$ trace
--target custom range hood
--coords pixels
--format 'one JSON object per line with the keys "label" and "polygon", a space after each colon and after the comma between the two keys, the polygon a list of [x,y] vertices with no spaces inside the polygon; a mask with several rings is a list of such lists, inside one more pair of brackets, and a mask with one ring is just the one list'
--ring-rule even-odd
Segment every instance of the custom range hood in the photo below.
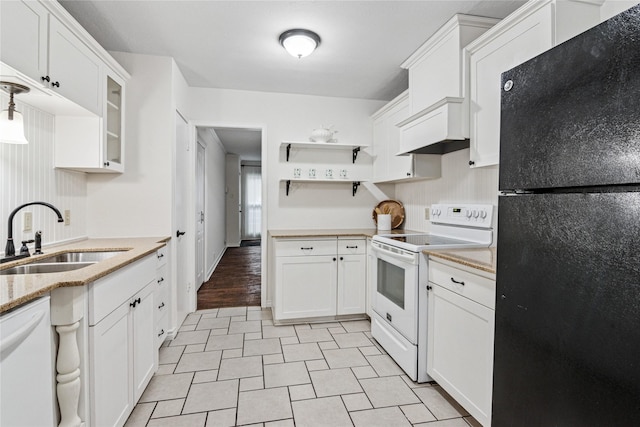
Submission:
{"label": "custom range hood", "polygon": [[411,56],[400,66],[409,70],[409,94],[411,109],[411,116],[395,125],[400,128],[400,150],[398,155],[415,154],[444,154],[469,147],[469,104],[464,92],[468,79],[468,69],[464,65],[463,48],[498,22],[497,19],[457,14],[445,24]]}

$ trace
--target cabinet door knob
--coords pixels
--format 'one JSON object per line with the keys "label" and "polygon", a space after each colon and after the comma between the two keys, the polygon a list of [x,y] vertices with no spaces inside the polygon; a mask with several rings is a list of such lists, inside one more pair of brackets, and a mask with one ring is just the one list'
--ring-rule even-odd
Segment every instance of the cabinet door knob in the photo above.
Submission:
{"label": "cabinet door knob", "polygon": [[411,174],[412,173],[408,172],[407,171],[406,176],[411,176]]}
{"label": "cabinet door knob", "polygon": [[471,166],[475,165],[475,161],[471,160],[467,163]]}
{"label": "cabinet door knob", "polygon": [[429,290],[427,291],[432,290],[432,286],[428,285],[427,284],[426,289]]}
{"label": "cabinet door knob", "polygon": [[187,233],[186,232],[182,232],[178,230],[177,230],[176,234],[176,238],[177,236],[178,238],[183,235]]}
{"label": "cabinet door knob", "polygon": [[463,281],[459,281],[455,280],[452,276],[451,279],[451,281],[454,283],[459,284],[463,286],[465,285],[465,282]]}
{"label": "cabinet door knob", "polygon": [[334,257],[333,260],[334,261],[338,260]]}
{"label": "cabinet door knob", "polygon": [[104,166],[108,166],[106,167],[110,166],[110,162],[108,161],[106,162],[104,162]]}
{"label": "cabinet door knob", "polygon": [[343,261],[344,259],[344,257],[340,257],[340,260]]}

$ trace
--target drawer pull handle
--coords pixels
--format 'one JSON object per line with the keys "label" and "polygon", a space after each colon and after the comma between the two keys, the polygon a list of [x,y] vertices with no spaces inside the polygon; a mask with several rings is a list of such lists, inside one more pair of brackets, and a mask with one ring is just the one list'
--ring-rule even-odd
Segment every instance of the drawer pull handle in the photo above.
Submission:
{"label": "drawer pull handle", "polygon": [[454,283],[459,284],[463,286],[465,285],[464,281],[457,281],[452,277],[451,276],[451,281]]}
{"label": "drawer pull handle", "polygon": [[159,284],[163,282],[164,280],[164,279],[162,276],[161,278],[157,280],[158,285]]}
{"label": "drawer pull handle", "polygon": [[134,301],[130,303],[130,306],[135,308],[137,304],[140,304],[141,302],[141,298],[136,298],[138,299],[132,300]]}
{"label": "drawer pull handle", "polygon": [[164,254],[163,253],[159,253],[161,254],[157,255],[157,258],[160,259],[164,257]]}
{"label": "drawer pull handle", "polygon": [[158,309],[162,309],[165,305],[164,301],[163,303],[162,301],[161,305],[158,306]]}
{"label": "drawer pull handle", "polygon": [[313,247],[302,247],[299,249],[304,250],[313,250]]}
{"label": "drawer pull handle", "polygon": [[357,244],[356,246],[348,246],[347,244],[346,248],[349,249],[356,249],[358,248]]}
{"label": "drawer pull handle", "polygon": [[160,334],[159,332],[158,337],[162,337],[160,336],[164,335],[165,332],[164,329],[161,329]]}
{"label": "drawer pull handle", "polygon": [[426,289],[427,291],[432,290],[432,286],[428,285],[427,284]]}

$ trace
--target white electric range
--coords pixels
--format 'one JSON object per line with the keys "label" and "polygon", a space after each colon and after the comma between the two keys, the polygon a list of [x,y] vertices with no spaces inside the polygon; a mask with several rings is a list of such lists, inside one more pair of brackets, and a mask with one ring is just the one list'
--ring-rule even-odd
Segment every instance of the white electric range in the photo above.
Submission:
{"label": "white electric range", "polygon": [[373,271],[376,288],[372,301],[373,311],[371,321],[372,335],[413,381],[421,382],[430,381],[427,371],[427,297],[428,273],[427,256],[421,252],[426,249],[432,250],[489,247],[493,240],[493,205],[465,204],[438,204],[430,206],[431,228],[430,233],[380,234],[373,237],[372,245],[377,265]]}

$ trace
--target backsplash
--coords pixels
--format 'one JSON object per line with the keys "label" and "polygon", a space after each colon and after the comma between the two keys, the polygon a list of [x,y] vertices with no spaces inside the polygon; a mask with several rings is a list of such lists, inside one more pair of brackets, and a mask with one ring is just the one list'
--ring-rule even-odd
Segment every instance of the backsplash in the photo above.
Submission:
{"label": "backsplash", "polygon": [[[24,208],[16,214],[13,224],[14,244],[17,252],[20,247],[20,241],[33,239],[35,231],[43,230],[43,245],[86,236],[86,198],[87,194],[85,173],[54,169],[54,116],[50,114],[21,103],[16,98],[16,109],[23,114],[28,145],[0,144],[0,186],[1,190],[0,205],[0,251],[3,251],[7,236],[6,222],[11,211],[21,204],[34,201],[44,201],[52,204],[64,214],[64,210],[70,210],[71,220],[68,226],[58,222],[55,214],[48,208],[41,206],[31,206]],[[32,211],[32,232],[22,232],[22,212]],[[7,96],[1,95],[0,100],[3,110],[9,101]]]}
{"label": "backsplash", "polygon": [[[493,204],[497,210],[498,196],[498,166],[471,169],[469,165],[469,148],[447,154],[442,156],[442,177],[435,180],[419,181],[407,183],[396,184],[395,197],[404,204],[405,212],[405,221],[404,228],[419,231],[429,231],[430,222],[425,219],[425,208],[435,203],[465,202],[470,203]],[[497,211],[494,211],[494,230],[496,229],[497,219]]]}

